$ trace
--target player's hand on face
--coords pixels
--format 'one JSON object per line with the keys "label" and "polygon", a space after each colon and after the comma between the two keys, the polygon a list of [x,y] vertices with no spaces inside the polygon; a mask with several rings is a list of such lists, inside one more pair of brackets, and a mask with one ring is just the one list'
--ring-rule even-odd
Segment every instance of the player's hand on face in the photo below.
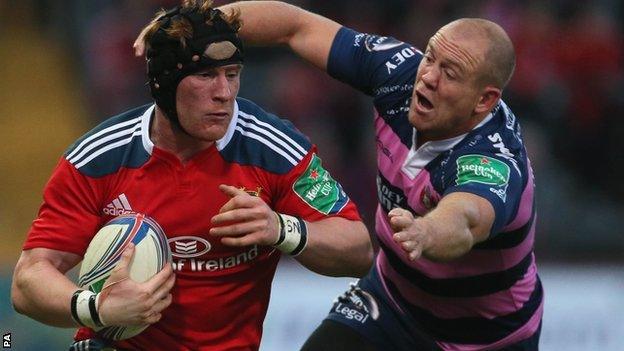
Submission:
{"label": "player's hand on face", "polygon": [[411,212],[401,208],[393,208],[388,214],[390,225],[394,233],[393,235],[393,239],[396,243],[400,244],[402,249],[408,254],[408,258],[413,261],[421,257],[424,250],[428,245],[429,239],[425,221],[421,218],[415,218]]}
{"label": "player's hand on face", "polygon": [[227,185],[220,185],[218,189],[230,197],[229,201],[221,207],[219,214],[215,215],[211,220],[214,227],[210,229],[210,234],[221,238],[222,243],[230,246],[271,245],[275,243],[279,237],[277,217],[271,208],[258,196],[251,196],[243,190]]}
{"label": "player's hand on face", "polygon": [[162,316],[162,311],[170,305],[172,300],[171,290],[175,282],[175,277],[171,264],[167,264],[161,271],[145,282],[141,283],[132,280],[129,276],[129,266],[134,255],[134,245],[130,244],[124,251],[121,258],[104,284],[98,300],[98,312],[105,325],[116,325],[120,326],[152,324],[158,322]]}

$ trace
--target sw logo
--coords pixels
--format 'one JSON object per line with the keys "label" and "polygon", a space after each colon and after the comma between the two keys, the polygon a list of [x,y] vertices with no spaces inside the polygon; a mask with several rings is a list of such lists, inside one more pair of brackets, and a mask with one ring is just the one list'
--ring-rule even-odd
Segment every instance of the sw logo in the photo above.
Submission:
{"label": "sw logo", "polygon": [[11,333],[8,333],[3,335],[3,348],[11,348]]}

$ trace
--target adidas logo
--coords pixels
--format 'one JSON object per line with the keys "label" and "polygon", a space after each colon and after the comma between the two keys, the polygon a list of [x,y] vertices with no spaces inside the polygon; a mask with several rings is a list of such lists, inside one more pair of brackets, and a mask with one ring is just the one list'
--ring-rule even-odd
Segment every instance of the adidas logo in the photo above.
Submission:
{"label": "adidas logo", "polygon": [[107,215],[114,216],[118,216],[123,214],[127,214],[133,212],[131,207],[125,194],[122,193],[110,203],[103,209],[103,213]]}

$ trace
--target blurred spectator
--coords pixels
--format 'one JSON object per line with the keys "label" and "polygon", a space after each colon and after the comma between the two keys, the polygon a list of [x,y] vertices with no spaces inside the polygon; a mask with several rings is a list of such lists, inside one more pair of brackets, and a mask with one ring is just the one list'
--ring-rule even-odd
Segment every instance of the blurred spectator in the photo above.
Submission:
{"label": "blurred spectator", "polygon": [[135,58],[133,54],[132,45],[151,8],[143,2],[127,0],[115,2],[96,14],[89,23],[86,34],[83,56],[86,70],[86,77],[91,105],[95,116],[100,120],[121,112],[125,107],[132,106],[135,102],[148,99],[145,76],[137,73],[145,71],[143,59]]}
{"label": "blurred spectator", "polygon": [[[558,150],[568,163],[574,166],[575,170],[587,184],[598,184],[603,187],[603,191],[622,196],[624,189],[619,181],[606,175],[620,173],[624,165],[621,159],[613,163],[609,153],[616,148],[615,139],[610,138],[613,125],[622,117],[614,115],[620,103],[616,100],[617,88],[622,86],[623,72],[622,64],[624,60],[622,47],[624,38],[616,29],[608,18],[603,15],[595,8],[588,7],[582,11],[578,11],[569,20],[562,22],[562,33],[555,48],[557,72],[570,93],[564,123],[568,142],[562,145]],[[617,190],[617,194],[606,189]]]}

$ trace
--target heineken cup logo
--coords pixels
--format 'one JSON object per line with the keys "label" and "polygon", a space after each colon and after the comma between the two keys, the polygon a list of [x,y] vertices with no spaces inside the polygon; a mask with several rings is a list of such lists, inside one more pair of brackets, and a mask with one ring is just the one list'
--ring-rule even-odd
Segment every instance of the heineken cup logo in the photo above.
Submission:
{"label": "heineken cup logo", "polygon": [[322,213],[327,214],[337,213],[345,206],[348,201],[348,197],[340,185],[331,176],[329,172],[322,167],[321,159],[316,155],[314,155],[305,171],[296,181],[293,185],[293,189],[300,198],[311,207]]}
{"label": "heineken cup logo", "polygon": [[473,182],[485,184],[489,185],[502,186],[507,184],[509,180],[510,169],[508,165],[502,161],[483,155],[465,155],[458,158],[456,162],[457,166],[457,173],[456,184],[461,185]]}

